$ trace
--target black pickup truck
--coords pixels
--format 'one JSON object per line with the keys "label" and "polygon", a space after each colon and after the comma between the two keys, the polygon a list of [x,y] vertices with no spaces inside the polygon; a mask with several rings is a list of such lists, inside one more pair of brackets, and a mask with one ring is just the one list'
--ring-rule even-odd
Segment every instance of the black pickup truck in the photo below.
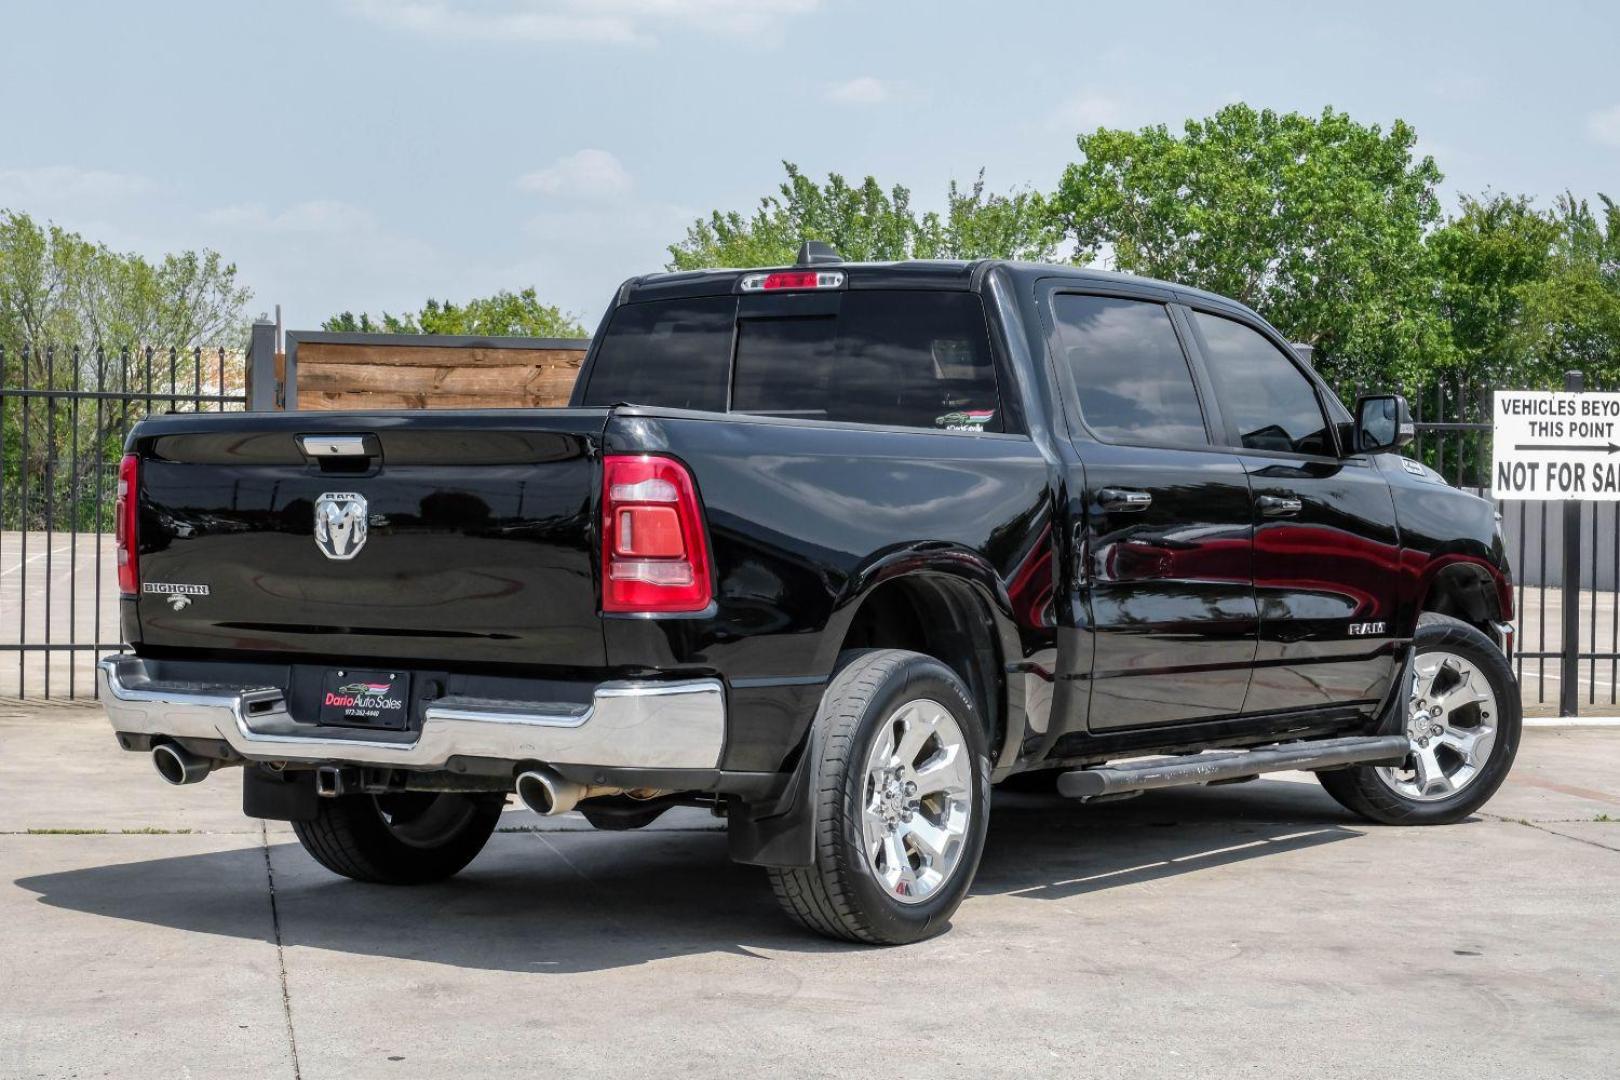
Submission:
{"label": "black pickup truck", "polygon": [[592,342],[569,407],[520,411],[167,415],[137,425],[122,465],[118,519],[123,635],[133,650],[100,662],[101,692],[119,741],[177,784],[240,765],[247,815],[291,821],[308,853],[334,872],[364,881],[414,884],[453,875],[482,849],[511,793],[542,815],[578,809],[597,828],[638,828],[675,805],[707,807],[727,820],[732,858],[765,867],[784,910],[809,929],[862,942],[903,944],[941,931],[970,887],[985,839],[993,785],[1022,773],[1074,799],[1108,799],[1175,784],[1233,782],[1280,770],[1312,770],[1345,808],[1382,823],[1452,823],[1478,808],[1505,779],[1520,736],[1520,704],[1510,669],[1512,589],[1493,507],[1395,452],[1413,433],[1404,401],[1380,394],[1347,409],[1267,323],[1232,300],[1162,282],[1067,267],[990,261],[847,264],[809,244],[794,267],[650,275],[624,283]]}

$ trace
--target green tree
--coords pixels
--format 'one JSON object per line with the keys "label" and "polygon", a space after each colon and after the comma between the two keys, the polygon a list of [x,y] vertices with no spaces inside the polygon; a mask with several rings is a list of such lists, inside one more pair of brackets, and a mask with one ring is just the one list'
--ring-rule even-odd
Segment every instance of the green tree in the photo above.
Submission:
{"label": "green tree", "polygon": [[[213,251],[170,253],[155,261],[136,254],[116,252],[53,224],[40,225],[25,213],[0,209],[0,350],[5,355],[2,376],[10,386],[24,379],[38,388],[49,375],[55,387],[94,386],[100,376],[111,386],[137,383],[143,370],[138,361],[120,371],[124,349],[136,357],[144,346],[160,350],[239,346],[245,341],[245,308],[251,293],[236,282],[236,268]],[[0,447],[0,485],[18,495],[5,503],[5,528],[37,527],[50,508],[59,527],[107,529],[108,506],[96,498],[108,463],[117,462],[126,429],[127,410],[38,398],[17,400]],[[211,357],[208,363],[175,363],[169,370],[178,394],[214,394],[240,388],[240,365],[227,374]],[[22,416],[32,417],[33,432],[25,459],[20,431]]]}
{"label": "green tree", "polygon": [[1558,386],[1562,371],[1576,368],[1587,372],[1588,385],[1608,389],[1620,387],[1620,207],[1606,195],[1598,196],[1603,207],[1602,217],[1593,213],[1587,202],[1567,193],[1559,198],[1549,219],[1557,229],[1547,275],[1519,287],[1524,313],[1511,340],[1525,358],[1523,374],[1525,385]]}
{"label": "green tree", "polygon": [[818,184],[789,162],[782,162],[788,176],[775,194],[763,197],[752,215],[716,210],[689,225],[685,239],[669,247],[671,270],[782,265],[791,263],[800,244],[808,239],[828,242],[845,258],[854,261],[902,260],[910,258],[1051,257],[1059,241],[1043,196],[1032,191],[1015,191],[1006,195],[986,194],[982,170],[966,192],[953,181],[948,188],[945,214],[913,211],[910,190],[898,184],[886,190],[870,175],[855,186],[838,173],[829,173],[825,184]]}
{"label": "green tree", "polygon": [[914,257],[952,259],[1007,258],[1041,261],[1053,259],[1062,238],[1045,196],[1030,190],[1016,190],[1006,195],[986,194],[983,168],[965,193],[953,179],[947,190],[947,209],[943,218],[933,212],[925,213],[919,223],[918,237],[912,253]]}
{"label": "green tree", "polygon": [[1448,325],[1452,346],[1451,367],[1477,386],[1506,385],[1522,381],[1526,359],[1525,302],[1529,287],[1546,279],[1553,269],[1553,247],[1560,229],[1549,216],[1535,209],[1528,198],[1490,194],[1463,198],[1459,212],[1428,238],[1433,261],[1439,314]]}
{"label": "green tree", "polygon": [[245,308],[252,292],[236,282],[236,268],[212,251],[173,253],[156,262],[134,253],[118,253],[53,224],[41,226],[25,213],[0,209],[0,342],[11,357],[26,347],[36,354],[48,347],[116,350],[145,346],[184,348],[239,344],[245,333]]}
{"label": "green tree", "polygon": [[1257,309],[1291,339],[1312,344],[1324,374],[1341,384],[1414,378],[1428,365],[1444,360],[1449,342],[1432,300],[1434,279],[1423,237],[1440,215],[1435,190],[1442,176],[1430,157],[1414,158],[1415,134],[1399,119],[1386,132],[1328,108],[1318,118],[1233,104],[1204,120],[1188,120],[1179,136],[1161,125],[1134,131],[1103,129],[1076,138],[1082,160],[1067,166],[1052,204],[1064,231],[1076,246],[1076,261],[1090,262],[1108,248],[1118,269],[1172,280],[1237,298]]}
{"label": "green tree", "polygon": [[541,303],[533,287],[515,293],[504,289],[489,297],[472,299],[463,304],[429,299],[419,311],[398,316],[385,312],[378,318],[346,311],[327,319],[322,325],[324,330],[369,333],[391,333],[572,338],[589,336],[575,317],[554,306]]}

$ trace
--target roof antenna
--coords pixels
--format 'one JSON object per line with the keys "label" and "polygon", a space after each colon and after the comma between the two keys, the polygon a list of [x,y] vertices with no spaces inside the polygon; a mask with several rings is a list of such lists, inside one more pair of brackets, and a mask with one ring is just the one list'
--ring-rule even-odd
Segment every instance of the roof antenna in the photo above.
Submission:
{"label": "roof antenna", "polygon": [[797,254],[795,265],[803,267],[844,263],[844,259],[830,244],[818,241],[804,241]]}

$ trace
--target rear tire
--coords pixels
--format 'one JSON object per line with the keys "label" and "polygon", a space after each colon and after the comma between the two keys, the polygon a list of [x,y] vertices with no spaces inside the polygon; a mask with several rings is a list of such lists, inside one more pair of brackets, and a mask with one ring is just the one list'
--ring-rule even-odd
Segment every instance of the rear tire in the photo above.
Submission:
{"label": "rear tire", "polygon": [[1505,780],[1515,757],[1521,734],[1521,706],[1518,688],[1506,657],[1481,631],[1459,620],[1434,613],[1422,614],[1414,637],[1417,670],[1411,700],[1405,713],[1408,734],[1413,737],[1413,752],[1399,768],[1363,766],[1317,774],[1327,793],[1346,808],[1370,820],[1385,824],[1451,824],[1483,807]]}
{"label": "rear tire", "polygon": [[481,851],[498,823],[506,799],[503,794],[405,793],[383,795],[354,794],[320,799],[315,818],[291,823],[304,849],[320,864],[335,873],[362,882],[397,885],[422,884],[446,879],[461,870]]}
{"label": "rear tire", "polygon": [[982,851],[989,813],[989,763],[982,721],[961,678],[934,658],[900,649],[848,652],[823,697],[808,752],[819,755],[814,805],[815,863],[809,867],[770,868],[770,881],[783,911],[806,928],[829,937],[871,944],[907,944],[939,934],[968,892]]}

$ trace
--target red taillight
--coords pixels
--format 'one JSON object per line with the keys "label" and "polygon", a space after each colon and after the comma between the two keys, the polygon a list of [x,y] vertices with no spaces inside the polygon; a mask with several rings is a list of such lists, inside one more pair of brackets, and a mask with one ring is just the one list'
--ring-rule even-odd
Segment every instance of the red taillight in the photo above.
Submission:
{"label": "red taillight", "polygon": [[741,280],[740,289],[745,292],[809,289],[840,289],[844,283],[844,273],[836,271],[813,271],[780,271],[747,275]]}
{"label": "red taillight", "polygon": [[139,586],[138,559],[136,540],[136,527],[138,516],[138,456],[131,454],[123,457],[120,464],[116,491],[115,512],[115,541],[118,583],[121,593],[128,595],[137,594]]}
{"label": "red taillight", "polygon": [[676,460],[650,455],[608,455],[604,462],[602,527],[603,610],[607,612],[687,612],[704,610],[711,601],[710,573],[702,513],[690,472]]}

